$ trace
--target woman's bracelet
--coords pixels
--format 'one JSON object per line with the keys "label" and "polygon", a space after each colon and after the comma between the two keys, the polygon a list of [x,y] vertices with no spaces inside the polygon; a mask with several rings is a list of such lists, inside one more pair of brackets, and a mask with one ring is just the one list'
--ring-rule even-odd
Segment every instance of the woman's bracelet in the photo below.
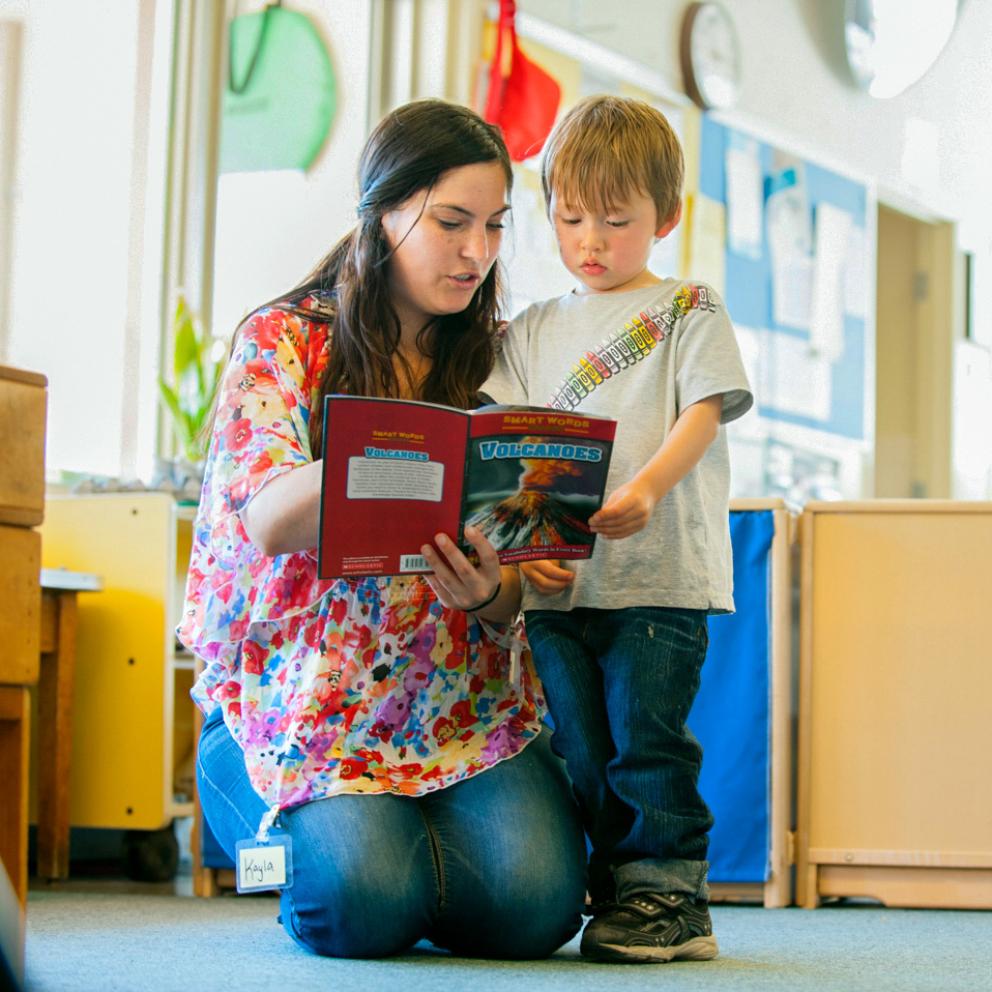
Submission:
{"label": "woman's bracelet", "polygon": [[486,599],[482,602],[471,607],[465,608],[465,612],[477,612],[493,603],[500,594],[502,584],[499,580],[493,593]]}

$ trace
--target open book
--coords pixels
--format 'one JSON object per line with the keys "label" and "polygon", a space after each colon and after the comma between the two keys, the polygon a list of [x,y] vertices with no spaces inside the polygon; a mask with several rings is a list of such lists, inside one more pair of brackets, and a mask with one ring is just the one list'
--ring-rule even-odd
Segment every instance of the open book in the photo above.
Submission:
{"label": "open book", "polygon": [[319,543],[319,575],[323,578],[424,573],[431,571],[419,549],[444,532],[464,546],[463,529],[467,523],[482,529],[505,563],[545,558],[574,559],[591,557],[595,539],[587,520],[602,505],[616,423],[607,418],[534,407],[490,405],[470,412],[425,402],[330,395],[325,400],[322,498]]}

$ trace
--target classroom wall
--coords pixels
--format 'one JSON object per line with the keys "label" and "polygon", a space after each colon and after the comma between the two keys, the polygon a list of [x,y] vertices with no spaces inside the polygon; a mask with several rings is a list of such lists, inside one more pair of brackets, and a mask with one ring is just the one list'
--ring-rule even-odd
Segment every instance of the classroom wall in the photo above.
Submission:
{"label": "classroom wall", "polygon": [[[928,361],[930,383],[938,392],[921,396],[915,419],[917,437],[907,436],[903,459],[908,462],[930,450],[928,471],[907,472],[899,491],[971,499],[992,498],[992,451],[984,427],[992,413],[992,204],[985,175],[992,151],[992,61],[987,56],[988,39],[992,36],[992,2],[961,0],[957,25],[935,65],[903,94],[887,100],[874,99],[853,86],[843,47],[843,0],[723,0],[738,30],[743,64],[741,97],[736,109],[716,116],[722,121],[863,182],[883,205],[950,231],[952,250],[973,255],[971,340],[965,340],[963,254],[943,280],[924,279],[930,290],[929,308],[940,336],[940,362]],[[609,7],[584,0],[523,0],[520,10],[648,67],[675,93],[683,89],[678,47],[685,0],[624,0]],[[890,294],[914,295],[922,281],[911,274],[904,287],[882,287]],[[871,471],[866,471],[862,493],[872,495]],[[884,258],[877,259],[880,279],[890,270]],[[927,326],[920,326],[921,340],[929,341]],[[920,18],[919,31],[926,31],[926,18]],[[877,491],[891,496],[891,484]]]}
{"label": "classroom wall", "polygon": [[[166,107],[160,43],[169,44],[171,0],[108,0],[98,5],[0,0],[0,17],[24,24],[16,184],[12,192],[14,250],[9,325],[0,336],[0,360],[40,370],[51,377],[48,465],[119,475],[136,465],[146,478],[158,400],[134,382],[153,383],[158,364],[156,315]],[[992,155],[992,64],[983,51],[992,31],[992,2],[963,0],[957,28],[937,65],[905,94],[888,101],[872,100],[847,82],[836,0],[726,0],[741,37],[744,61],[743,99],[729,120],[811,157],[874,181],[881,203],[957,222],[960,246],[992,255],[992,203],[982,176]],[[470,89],[451,77],[474,63],[472,20],[488,7],[484,0],[389,0],[379,8],[370,0],[298,0],[293,7],[311,14],[326,34],[342,89],[331,142],[308,174],[271,179],[276,197],[263,203],[252,180],[227,182],[222,198],[214,327],[226,331],[252,303],[278,291],[348,228],[354,210],[354,165],[369,122],[370,93],[377,81],[368,56],[375,43],[372,10],[411,11],[410,61],[418,84],[408,95],[465,95]],[[519,0],[520,12],[552,22],[652,68],[676,92],[682,90],[677,41],[686,0],[621,0],[609,6],[584,0]],[[955,471],[967,477],[983,440],[955,434]],[[447,45],[435,35],[442,15],[463,21]],[[980,495],[989,478],[980,465],[969,495]],[[992,312],[988,291],[981,291],[976,311]],[[977,321],[980,335],[992,323]],[[79,409],[88,410],[83,431]],[[389,61],[394,76],[399,55]]]}
{"label": "classroom wall", "polygon": [[[743,59],[742,92],[733,119],[794,140],[803,150],[876,180],[880,201],[912,207],[963,223],[962,239],[987,245],[992,238],[992,199],[987,196],[987,164],[992,158],[992,61],[988,57],[988,41],[992,34],[992,5],[984,0],[961,0],[957,26],[939,60],[923,78],[898,97],[879,101],[853,87],[846,64],[842,39],[843,0],[724,0],[737,28]],[[682,88],[678,43],[684,0],[627,0],[611,5],[571,0],[521,0],[520,9],[582,35],[655,69],[678,91]]]}

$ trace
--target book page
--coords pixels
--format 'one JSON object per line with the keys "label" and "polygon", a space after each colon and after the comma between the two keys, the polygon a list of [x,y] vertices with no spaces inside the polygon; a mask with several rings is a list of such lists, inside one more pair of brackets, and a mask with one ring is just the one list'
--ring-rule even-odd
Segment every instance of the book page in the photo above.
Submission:
{"label": "book page", "polygon": [[458,539],[468,413],[440,405],[398,400],[332,396],[326,399],[324,461],[319,553],[319,575],[323,578],[424,573],[430,571],[420,549],[441,532]]}
{"label": "book page", "polygon": [[541,408],[517,407],[491,407],[472,412],[468,450],[468,467],[464,498],[464,522],[480,528],[494,546],[504,563],[545,558],[574,559],[591,557],[596,539],[587,522],[602,504],[616,423],[610,419]]}

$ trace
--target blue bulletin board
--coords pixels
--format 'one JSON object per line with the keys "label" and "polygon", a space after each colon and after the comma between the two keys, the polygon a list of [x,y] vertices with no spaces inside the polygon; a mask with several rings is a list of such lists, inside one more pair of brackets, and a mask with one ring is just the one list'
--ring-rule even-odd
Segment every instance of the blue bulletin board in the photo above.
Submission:
{"label": "blue bulletin board", "polygon": [[[861,443],[871,436],[871,426],[866,424],[866,397],[873,386],[868,379],[866,337],[869,332],[865,314],[844,312],[842,348],[829,365],[829,403],[822,416],[812,416],[776,406],[773,399],[756,389],[759,416],[770,423],[786,423]],[[735,251],[728,239],[725,255],[725,301],[734,323],[763,331],[763,351],[774,353],[777,340],[809,338],[809,329],[776,322],[773,304],[773,279],[775,275],[766,216],[759,248],[746,254]],[[742,138],[757,148],[766,202],[781,171],[784,154],[774,146],[734,130],[705,115],[701,120],[699,193],[723,206],[728,206],[727,151],[732,142]],[[866,247],[869,243],[868,192],[865,185],[815,163],[787,155],[802,171],[810,223],[815,229],[817,208],[824,203],[850,215],[851,228]],[[867,288],[874,275],[866,270],[871,254],[865,250],[859,271]]]}

